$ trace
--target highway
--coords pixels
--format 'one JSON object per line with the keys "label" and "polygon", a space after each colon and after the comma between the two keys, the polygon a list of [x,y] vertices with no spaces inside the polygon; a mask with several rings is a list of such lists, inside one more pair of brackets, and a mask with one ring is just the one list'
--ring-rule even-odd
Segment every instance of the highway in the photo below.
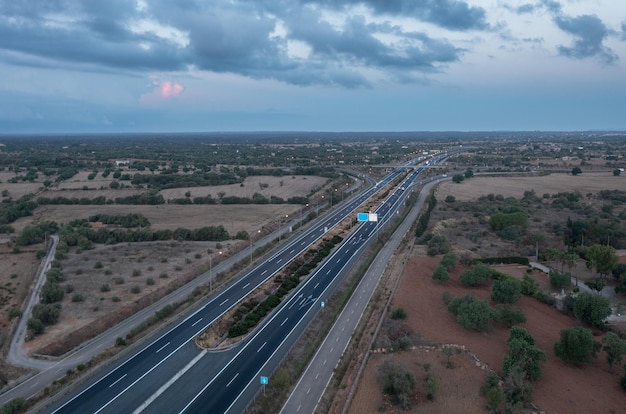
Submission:
{"label": "highway", "polygon": [[381,221],[377,222],[364,222],[333,252],[299,288],[253,336],[242,344],[228,364],[199,389],[194,384],[205,368],[201,365],[193,368],[177,382],[178,386],[155,400],[155,409],[148,412],[197,413],[204,412],[213,413],[242,412],[248,402],[247,398],[238,399],[240,395],[250,386],[257,390],[260,386],[260,376],[271,376],[271,370],[264,370],[266,364],[296,329],[306,324],[301,322],[310,320],[322,307],[322,303],[327,299],[346,269],[351,264],[368,240],[374,237],[379,227],[389,220],[400,204],[404,191],[419,174],[420,170],[411,174],[399,188],[375,211]]}
{"label": "highway", "polygon": [[[401,173],[404,169],[398,169],[372,188],[350,200],[290,242],[267,260],[246,274],[187,318],[147,345],[130,353],[126,359],[119,361],[51,406],[46,412],[73,413],[130,412],[144,409],[148,412],[161,412],[166,405],[160,401],[180,386],[189,394],[198,393],[191,397],[183,397],[182,392],[169,400],[190,401],[191,405],[185,409],[193,413],[197,404],[205,405],[204,396],[213,393],[212,385],[221,382],[235,364],[231,363],[213,376],[214,367],[222,366],[233,355],[245,351],[261,332],[267,332],[268,323],[238,349],[217,354],[199,351],[193,344],[193,338],[292,260],[301,254],[327,231],[351,213],[364,201]],[[314,291],[301,297],[306,300],[297,306],[289,301],[297,300],[297,295],[291,297],[280,309],[291,308],[303,313],[294,315],[290,323],[288,318],[280,328],[271,331],[287,332],[297,315],[305,314],[314,302],[316,295],[327,281],[322,279]],[[262,361],[267,356],[264,352],[274,351],[277,339],[269,335],[263,347],[259,346],[258,354],[254,358],[248,357],[250,364],[255,360]],[[238,372],[226,382],[228,395],[232,395],[234,387],[246,383],[244,375]],[[184,379],[202,367],[205,379],[195,386]],[[338,259],[334,268],[325,270],[331,275],[347,263]],[[366,223],[358,227],[374,231],[376,227]],[[363,240],[369,237],[370,233],[362,233]],[[184,381],[171,381],[172,378],[183,378]],[[220,404],[226,404],[227,399],[220,399]],[[356,249],[362,244],[352,243]]]}

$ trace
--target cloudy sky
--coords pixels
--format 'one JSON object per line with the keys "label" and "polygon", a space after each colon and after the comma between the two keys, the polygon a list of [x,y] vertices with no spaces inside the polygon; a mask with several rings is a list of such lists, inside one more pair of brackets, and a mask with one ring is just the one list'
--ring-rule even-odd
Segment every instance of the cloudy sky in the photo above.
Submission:
{"label": "cloudy sky", "polygon": [[0,133],[27,132],[136,132],[291,130],[318,131],[505,130],[557,130],[626,129],[626,1],[622,0],[81,0],[0,0]]}

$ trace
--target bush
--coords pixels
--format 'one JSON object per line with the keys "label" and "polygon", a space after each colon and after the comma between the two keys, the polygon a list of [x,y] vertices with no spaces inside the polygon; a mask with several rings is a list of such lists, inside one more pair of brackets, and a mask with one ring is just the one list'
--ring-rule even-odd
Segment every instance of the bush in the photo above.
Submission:
{"label": "bush", "polygon": [[444,255],[440,263],[440,265],[444,267],[445,269],[449,271],[455,267],[456,267],[457,262],[457,258],[456,256],[453,252],[449,252],[445,254]]}
{"label": "bush", "polygon": [[482,263],[477,263],[471,270],[467,270],[463,272],[460,278],[461,283],[466,286],[481,286],[486,284],[491,279],[492,273],[491,269],[486,265]]}
{"label": "bush", "polygon": [[103,265],[101,261],[96,261],[94,265],[94,269],[99,269],[103,267]]}
{"label": "bush", "polygon": [[519,281],[510,277],[506,277],[500,280],[496,280],[493,285],[491,293],[491,299],[496,302],[509,304],[517,302],[521,296],[521,285]]}
{"label": "bush", "polygon": [[44,331],[44,325],[41,320],[40,320],[36,318],[32,317],[28,320],[27,324],[27,328],[31,333],[34,336],[42,334]]}
{"label": "bush", "polygon": [[8,314],[9,320],[19,317],[23,314],[22,313],[18,308],[14,307],[13,307],[9,309]]}
{"label": "bush", "polygon": [[582,365],[590,362],[595,358],[598,351],[601,347],[600,343],[595,341],[593,337],[592,332],[588,329],[579,327],[572,328],[561,330],[560,335],[560,340],[554,344],[554,354],[565,362],[573,363],[577,365]]}
{"label": "bush", "polygon": [[448,272],[445,267],[440,264],[436,268],[434,272],[433,271],[432,279],[435,280],[442,282],[445,282],[451,279]]}
{"label": "bush", "polygon": [[60,285],[57,283],[47,281],[43,286],[41,291],[40,298],[41,303],[45,304],[57,302],[61,301],[63,299],[64,293]]}
{"label": "bush", "polygon": [[456,317],[458,323],[465,328],[480,331],[492,328],[490,322],[494,315],[493,311],[485,300],[480,300],[469,294],[453,299],[448,306],[448,310]]}
{"label": "bush", "polygon": [[520,307],[513,307],[509,304],[497,304],[495,310],[495,319],[499,322],[506,325],[511,326],[521,324],[526,322],[526,318],[523,309]]}
{"label": "bush", "polygon": [[521,284],[521,293],[528,296],[534,296],[538,289],[538,284],[533,278],[528,275],[524,275]]}
{"label": "bush", "polygon": [[568,274],[561,273],[555,270],[551,270],[549,275],[550,279],[550,283],[553,288],[558,289],[567,286],[571,285],[571,276]]}
{"label": "bush", "polygon": [[149,285],[153,285],[155,284],[155,280],[152,278],[147,278],[146,280],[146,284]]}
{"label": "bush", "polygon": [[391,314],[391,319],[397,320],[401,320],[406,319],[407,315],[405,310],[402,308],[396,308]]}
{"label": "bush", "polygon": [[433,235],[428,242],[427,245],[428,246],[427,253],[430,256],[435,256],[435,255],[448,253],[451,249],[450,243],[445,236],[441,235]]}
{"label": "bush", "polygon": [[61,308],[60,304],[40,304],[35,305],[32,310],[32,317],[40,321],[45,325],[52,325],[58,322],[60,315]]}
{"label": "bush", "polygon": [[416,384],[416,380],[413,374],[403,366],[390,360],[385,360],[378,368],[378,380],[382,387],[383,392],[395,398],[396,402],[404,408],[408,408],[410,399]]}
{"label": "bush", "polygon": [[131,293],[137,294],[141,292],[141,288],[137,285],[133,286],[130,290]]}
{"label": "bush", "polygon": [[103,292],[109,292],[111,289],[109,284],[104,284],[100,287],[100,291]]}
{"label": "bush", "polygon": [[575,317],[581,321],[600,328],[604,327],[604,321],[612,312],[609,299],[589,293],[585,292],[577,295],[573,308],[573,313]]}
{"label": "bush", "polygon": [[1,411],[0,412],[2,414],[17,414],[23,412],[23,411],[26,406],[26,402],[24,399],[20,398],[15,398],[7,403],[3,406]]}
{"label": "bush", "polygon": [[75,293],[72,297],[72,302],[80,302],[84,301],[84,299],[83,295],[79,293]]}

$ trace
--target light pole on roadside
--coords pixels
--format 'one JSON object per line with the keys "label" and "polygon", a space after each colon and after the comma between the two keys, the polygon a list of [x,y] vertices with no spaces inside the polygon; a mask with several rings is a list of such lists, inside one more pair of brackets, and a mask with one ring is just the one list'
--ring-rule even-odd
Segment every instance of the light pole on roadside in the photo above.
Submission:
{"label": "light pole on roadside", "polygon": [[[253,235],[254,233],[253,233],[249,236],[250,246],[250,265],[252,265],[253,259]],[[257,237],[260,238],[261,231],[260,229],[255,233],[258,235]]]}
{"label": "light pole on roadside", "polygon": [[[213,255],[209,254],[210,264],[209,272],[210,290],[210,294],[212,291],[213,278],[212,273],[212,256]],[[222,253],[222,251],[218,251],[219,255],[223,254]]]}

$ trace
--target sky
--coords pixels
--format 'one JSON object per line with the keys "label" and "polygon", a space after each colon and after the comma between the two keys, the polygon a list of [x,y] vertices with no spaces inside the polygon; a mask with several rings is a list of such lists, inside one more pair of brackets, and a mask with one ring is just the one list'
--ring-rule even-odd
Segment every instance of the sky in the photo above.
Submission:
{"label": "sky", "polygon": [[21,133],[176,132],[249,131],[361,131],[626,130],[626,1],[622,0],[75,0],[0,0],[0,134]]}

